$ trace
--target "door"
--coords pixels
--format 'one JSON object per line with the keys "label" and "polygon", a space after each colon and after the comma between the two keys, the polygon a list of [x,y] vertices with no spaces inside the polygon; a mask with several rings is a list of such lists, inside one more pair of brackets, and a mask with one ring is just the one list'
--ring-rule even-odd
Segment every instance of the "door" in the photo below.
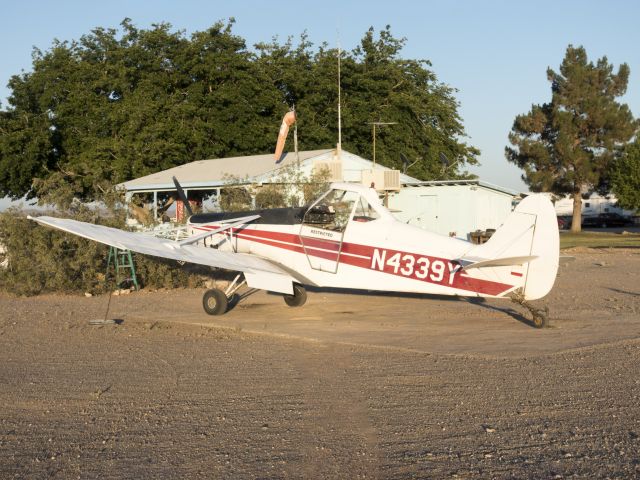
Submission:
{"label": "door", "polygon": [[330,273],[336,273],[338,269],[344,236],[345,232],[352,217],[354,207],[359,198],[358,193],[335,189],[330,191],[310,207],[305,214],[300,232],[300,239],[311,268]]}

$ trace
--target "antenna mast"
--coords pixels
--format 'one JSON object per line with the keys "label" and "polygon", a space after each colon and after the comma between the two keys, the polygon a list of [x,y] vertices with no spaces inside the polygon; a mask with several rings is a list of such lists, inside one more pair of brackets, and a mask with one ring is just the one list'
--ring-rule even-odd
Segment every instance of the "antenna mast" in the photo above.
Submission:
{"label": "antenna mast", "polygon": [[340,158],[341,156],[341,52],[340,43],[338,39],[338,134],[337,153]]}

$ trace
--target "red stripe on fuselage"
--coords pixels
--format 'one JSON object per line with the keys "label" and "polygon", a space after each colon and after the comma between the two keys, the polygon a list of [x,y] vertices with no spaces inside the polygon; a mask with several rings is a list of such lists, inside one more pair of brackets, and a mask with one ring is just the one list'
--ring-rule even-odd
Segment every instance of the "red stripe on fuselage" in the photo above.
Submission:
{"label": "red stripe on fuselage", "polygon": [[[346,242],[343,243],[340,251],[340,242],[304,237],[304,244],[299,234],[252,229],[242,227],[228,229],[232,233],[242,239],[316,257],[349,265],[452,288],[495,296],[511,289],[513,285],[470,277],[460,270],[448,259],[413,253]],[[381,256],[384,251],[384,261],[375,263],[378,268],[374,268],[373,256],[376,249]],[[212,230],[220,227],[213,225],[204,225],[193,228],[204,230]],[[398,254],[398,265],[387,263]]]}

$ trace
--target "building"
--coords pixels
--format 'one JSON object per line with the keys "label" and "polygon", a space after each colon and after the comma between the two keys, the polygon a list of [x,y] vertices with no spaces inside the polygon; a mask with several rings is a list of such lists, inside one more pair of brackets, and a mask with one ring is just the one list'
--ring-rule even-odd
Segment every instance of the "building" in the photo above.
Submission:
{"label": "building", "polygon": [[416,182],[407,184],[401,191],[389,193],[388,206],[399,220],[439,234],[470,240],[470,234],[478,230],[484,231],[498,228],[513,209],[514,203],[519,197],[517,192],[477,180],[455,180],[447,181]]}
{"label": "building", "polygon": [[361,182],[369,184],[374,181],[380,186],[383,182],[387,188],[398,189],[404,184],[420,181],[414,178],[370,161],[344,150],[338,155],[336,149],[326,149],[313,151],[289,152],[282,156],[278,162],[274,161],[273,154],[268,154],[204,160],[196,161],[125,182],[116,186],[126,192],[126,202],[130,205],[151,205],[153,210],[153,219],[160,220],[167,199],[177,190],[171,178],[176,177],[190,200],[197,202],[206,201],[206,208],[214,211],[220,208],[220,203],[226,189],[251,185],[255,193],[264,184],[290,182],[291,172],[309,178],[314,171],[328,170],[330,181]]}
{"label": "building", "polygon": [[[336,149],[327,149],[285,154],[276,164],[272,154],[203,160],[193,162],[122,183],[118,186],[125,190],[128,204],[146,204],[152,211],[152,218],[158,220],[170,211],[163,206],[175,196],[175,186],[171,177],[176,177],[187,194],[189,199],[209,211],[219,210],[222,197],[230,193],[228,189],[250,186],[253,196],[264,186],[290,181],[288,171],[295,171],[297,175],[309,178],[314,171],[325,170],[329,172],[329,181],[353,182],[368,185],[374,184],[385,196],[385,203],[399,220],[427,230],[468,240],[472,231],[498,228],[512,209],[518,193],[477,180],[467,180],[424,182],[343,150],[339,156]],[[179,209],[174,209],[169,216],[180,217]]]}

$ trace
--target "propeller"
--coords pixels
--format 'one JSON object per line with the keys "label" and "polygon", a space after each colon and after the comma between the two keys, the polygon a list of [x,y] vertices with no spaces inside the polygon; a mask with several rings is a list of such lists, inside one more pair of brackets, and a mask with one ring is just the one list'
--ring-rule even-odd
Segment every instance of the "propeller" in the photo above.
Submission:
{"label": "propeller", "polygon": [[183,203],[185,208],[188,213],[189,216],[192,216],[194,214],[192,210],[186,195],[180,184],[175,176],[172,177],[172,178],[177,191],[178,196]]}

